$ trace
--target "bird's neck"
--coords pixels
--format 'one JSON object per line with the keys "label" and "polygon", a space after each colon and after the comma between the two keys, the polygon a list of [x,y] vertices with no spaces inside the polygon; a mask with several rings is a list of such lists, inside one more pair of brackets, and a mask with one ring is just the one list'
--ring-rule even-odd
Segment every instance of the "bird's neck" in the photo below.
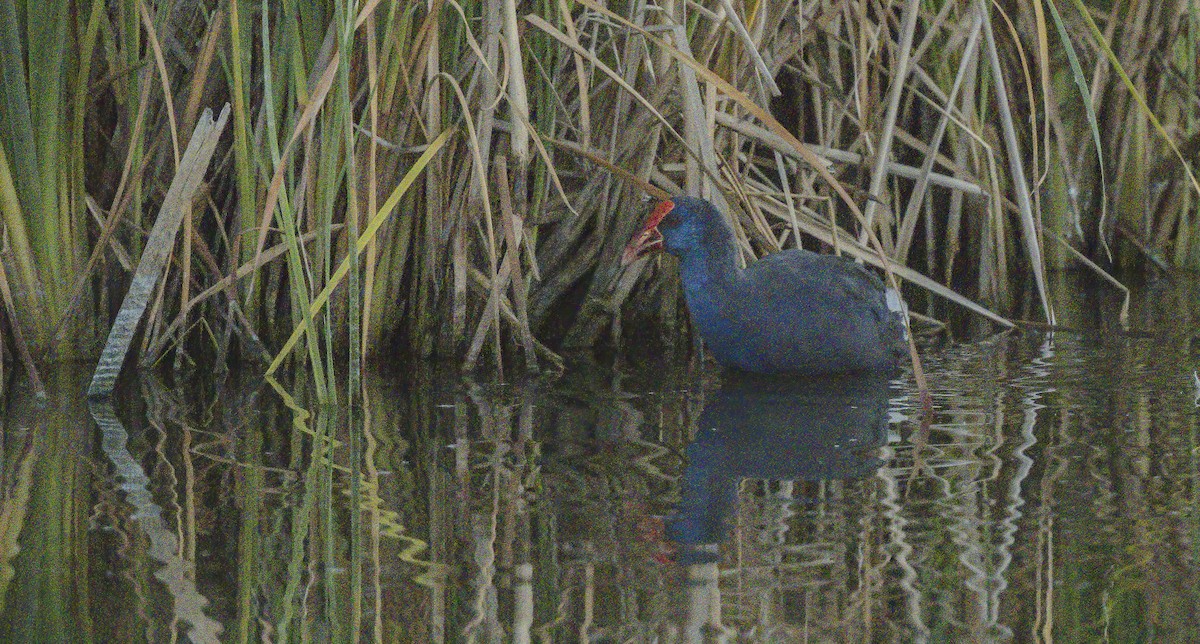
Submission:
{"label": "bird's neck", "polygon": [[731,230],[727,236],[722,235],[717,239],[710,239],[681,258],[681,277],[689,307],[698,320],[718,315],[718,306],[728,300],[727,294],[735,290],[742,275],[742,270],[739,264],[740,257]]}
{"label": "bird's neck", "polygon": [[739,265],[739,254],[733,240],[709,243],[688,253],[681,258],[681,267],[682,277],[685,283],[691,282],[716,287],[729,286],[739,278],[742,270]]}

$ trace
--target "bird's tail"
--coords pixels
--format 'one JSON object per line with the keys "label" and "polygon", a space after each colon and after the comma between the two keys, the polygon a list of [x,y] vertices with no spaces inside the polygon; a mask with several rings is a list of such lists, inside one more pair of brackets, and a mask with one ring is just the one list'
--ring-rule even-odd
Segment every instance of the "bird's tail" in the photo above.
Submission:
{"label": "bird's tail", "polygon": [[898,335],[903,341],[908,342],[908,309],[899,292],[889,287],[885,292],[886,303],[889,311],[892,315],[892,322],[899,325]]}

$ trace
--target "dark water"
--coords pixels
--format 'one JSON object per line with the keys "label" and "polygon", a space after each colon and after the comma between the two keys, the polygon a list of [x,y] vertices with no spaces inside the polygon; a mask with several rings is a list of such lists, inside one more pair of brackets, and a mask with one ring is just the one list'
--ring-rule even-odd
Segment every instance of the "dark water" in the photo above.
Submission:
{"label": "dark water", "polygon": [[1009,334],[924,351],[935,411],[925,419],[907,371],[894,380],[846,379],[831,381],[737,380],[679,365],[577,366],[559,378],[493,385],[420,371],[366,378],[362,408],[319,407],[287,384],[275,389],[246,373],[170,387],[148,376],[126,382],[115,409],[90,409],[83,397],[88,369],[61,368],[47,375],[52,400],[38,407],[21,381],[11,384],[0,449],[0,640],[41,642],[316,641],[599,641],[1200,641],[1200,436],[1193,370],[1200,365],[1195,339],[1200,287],[1159,284],[1136,293],[1129,335],[1116,331],[1117,300],[1107,293],[1059,294],[1059,320],[1079,332]]}

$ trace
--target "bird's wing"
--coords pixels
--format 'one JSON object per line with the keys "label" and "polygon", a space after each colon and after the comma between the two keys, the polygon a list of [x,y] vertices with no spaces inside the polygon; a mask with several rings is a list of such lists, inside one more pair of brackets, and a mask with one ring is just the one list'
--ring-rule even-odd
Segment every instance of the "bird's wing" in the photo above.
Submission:
{"label": "bird's wing", "polygon": [[749,266],[746,272],[754,283],[768,286],[776,298],[829,299],[853,306],[859,305],[875,308],[883,305],[886,311],[885,286],[876,274],[846,257],[819,254],[799,249],[790,249],[763,258]]}

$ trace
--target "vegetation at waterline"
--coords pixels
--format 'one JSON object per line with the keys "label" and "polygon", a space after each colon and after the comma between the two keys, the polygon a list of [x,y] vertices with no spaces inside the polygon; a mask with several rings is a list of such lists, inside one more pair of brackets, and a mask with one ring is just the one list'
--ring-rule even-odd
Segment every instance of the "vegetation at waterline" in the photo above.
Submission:
{"label": "vegetation at waterline", "polygon": [[[331,366],[371,355],[449,356],[464,363],[534,369],[558,361],[552,348],[615,342],[632,323],[681,330],[686,318],[670,279],[638,279],[648,272],[670,271],[671,260],[620,269],[620,250],[647,211],[647,195],[697,192],[725,203],[749,258],[795,244],[852,254],[877,265],[887,256],[917,312],[937,313],[924,302],[957,300],[1005,325],[1016,310],[1015,286],[1035,285],[1040,318],[1054,319],[1044,286],[1044,269],[1085,265],[1089,270],[1200,265],[1196,182],[1189,169],[1196,152],[1197,43],[1200,9],[1190,2],[889,2],[726,0],[640,2],[580,0],[454,0],[296,3],[24,0],[0,5],[0,294],[4,304],[0,365],[92,355],[107,330],[202,108],[232,104],[230,124],[176,239],[172,260],[150,301],[137,354],[142,364],[276,357],[289,334],[311,319],[298,351],[322,389]],[[390,203],[391,214],[376,232],[367,224]],[[315,306],[338,278],[327,307]],[[443,134],[444,146],[417,162]]]}

